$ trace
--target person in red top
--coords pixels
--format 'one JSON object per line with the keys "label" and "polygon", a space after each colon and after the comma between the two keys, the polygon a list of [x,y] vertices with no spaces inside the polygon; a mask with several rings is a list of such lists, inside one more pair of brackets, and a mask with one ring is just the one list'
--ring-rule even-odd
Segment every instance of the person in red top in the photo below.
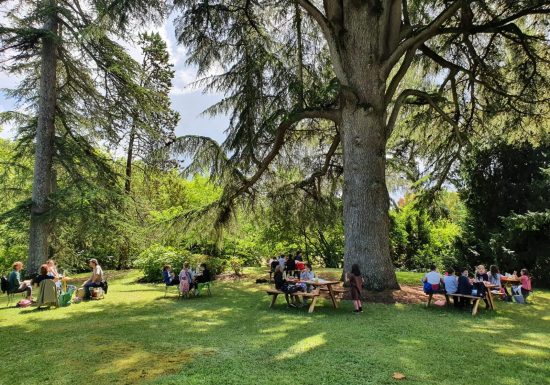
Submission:
{"label": "person in red top", "polygon": [[521,274],[520,278],[521,286],[521,292],[525,300],[526,300],[530,293],[532,289],[531,284],[531,280],[528,274],[528,270],[524,268],[524,269],[521,270],[520,274]]}

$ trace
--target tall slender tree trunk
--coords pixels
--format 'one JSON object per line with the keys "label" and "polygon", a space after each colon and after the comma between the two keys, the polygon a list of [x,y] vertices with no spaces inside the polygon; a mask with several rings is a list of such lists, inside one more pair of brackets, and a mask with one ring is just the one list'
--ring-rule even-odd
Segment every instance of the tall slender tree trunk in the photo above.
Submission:
{"label": "tall slender tree trunk", "polygon": [[344,8],[343,29],[338,34],[338,45],[344,76],[342,90],[342,101],[341,132],[344,162],[344,189],[343,194],[345,242],[344,268],[349,271],[352,264],[358,264],[365,280],[365,286],[369,289],[379,290],[398,287],[393,265],[391,261],[389,241],[389,198],[385,178],[386,158],[385,101],[385,80],[381,79],[378,20],[379,14],[371,11],[368,2],[361,3],[351,1],[342,3]]}
{"label": "tall slender tree trunk", "polygon": [[[134,146],[136,135],[136,131],[134,125],[130,132],[129,140],[128,144],[126,164],[125,175],[125,194],[129,196],[131,194],[132,178],[133,154],[134,150]],[[130,252],[130,244],[131,242],[128,236],[125,236],[125,245],[120,251],[120,256],[118,260],[117,269],[123,269],[128,267],[129,256]]]}
{"label": "tall slender tree trunk", "polygon": [[133,160],[133,154],[135,138],[136,133],[135,132],[135,128],[132,128],[130,134],[128,146],[127,155],[125,175],[125,193],[129,195],[131,192],[132,164]]}
{"label": "tall slender tree trunk", "polygon": [[302,30],[302,20],[301,9],[297,1],[295,0],[295,16],[296,38],[297,39],[296,46],[297,50],[296,54],[297,66],[297,76],[299,84],[298,94],[299,102],[300,106],[303,107],[304,97],[304,89],[303,66],[303,53]]}
{"label": "tall slender tree trunk", "polygon": [[[44,28],[49,33],[42,38],[41,59],[40,93],[38,119],[35,148],[35,159],[32,192],[32,199],[29,242],[29,257],[27,265],[27,272],[33,274],[37,272],[40,265],[48,258],[49,246],[49,237],[51,229],[50,222],[48,218],[49,204],[49,198],[52,186],[52,167],[54,148],[55,125],[56,89],[57,41],[57,30],[58,26],[56,14],[51,13],[45,23]],[[49,7],[55,7],[56,0],[48,0],[43,3]]]}

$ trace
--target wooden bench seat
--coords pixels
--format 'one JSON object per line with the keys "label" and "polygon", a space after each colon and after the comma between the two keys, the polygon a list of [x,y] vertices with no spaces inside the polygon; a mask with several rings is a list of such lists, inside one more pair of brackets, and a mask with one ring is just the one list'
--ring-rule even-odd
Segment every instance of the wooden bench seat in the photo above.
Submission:
{"label": "wooden bench seat", "polygon": [[[312,298],[312,301],[307,312],[311,313],[313,312],[318,298],[320,295],[319,291],[314,291],[309,293],[305,292],[288,293],[288,295],[295,297],[303,297]],[[285,292],[272,288],[266,290],[266,294],[273,296],[270,306],[271,309],[274,305],[279,295],[285,295]]]}
{"label": "wooden bench seat", "polygon": [[428,294],[428,301],[426,307],[428,307],[433,299],[433,295],[437,295],[437,294],[445,296],[446,305],[450,305],[450,301],[449,297],[464,298],[473,299],[472,316],[476,316],[480,300],[486,300],[488,309],[494,310],[494,307],[490,292],[488,291],[485,297],[474,296],[472,295],[459,294],[457,293],[449,294],[445,292],[437,292]]}

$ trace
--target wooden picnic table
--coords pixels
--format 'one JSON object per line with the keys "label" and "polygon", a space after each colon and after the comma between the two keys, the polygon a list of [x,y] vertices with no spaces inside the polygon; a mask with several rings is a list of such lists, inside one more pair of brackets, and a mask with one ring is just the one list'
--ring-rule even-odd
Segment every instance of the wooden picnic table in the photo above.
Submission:
{"label": "wooden picnic table", "polygon": [[333,286],[340,284],[340,281],[333,281],[321,279],[317,279],[305,281],[288,279],[287,280],[298,283],[304,283],[312,286],[317,288],[317,287],[321,288],[326,287],[334,308],[337,309],[338,307],[338,303],[335,292]]}
{"label": "wooden picnic table", "polygon": [[480,300],[485,299],[487,306],[487,308],[491,310],[495,310],[494,302],[493,297],[491,290],[492,288],[496,288],[497,286],[486,283],[486,293],[484,297],[454,293],[450,294],[443,290],[439,292],[430,293],[426,306],[429,307],[434,294],[440,294],[445,296],[446,304],[448,307],[450,304],[450,297],[462,297],[467,298],[473,300],[472,313],[474,317],[477,313],[478,306]]}
{"label": "wooden picnic table", "polygon": [[521,281],[519,277],[509,277],[501,276],[500,281],[501,281],[501,285],[505,286],[510,287],[513,285],[520,285],[521,283]]}

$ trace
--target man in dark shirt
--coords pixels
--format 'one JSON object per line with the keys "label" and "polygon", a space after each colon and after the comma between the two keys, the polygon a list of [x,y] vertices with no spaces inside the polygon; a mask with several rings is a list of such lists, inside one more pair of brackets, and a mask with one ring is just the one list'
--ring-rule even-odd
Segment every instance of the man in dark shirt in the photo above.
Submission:
{"label": "man in dark shirt", "polygon": [[[461,269],[462,273],[459,277],[458,280],[458,285],[457,294],[470,295],[471,295],[472,291],[472,287],[473,287],[468,276],[468,270],[466,269]],[[460,299],[460,307],[464,307],[465,304],[470,304],[470,300],[466,298],[462,297]]]}

